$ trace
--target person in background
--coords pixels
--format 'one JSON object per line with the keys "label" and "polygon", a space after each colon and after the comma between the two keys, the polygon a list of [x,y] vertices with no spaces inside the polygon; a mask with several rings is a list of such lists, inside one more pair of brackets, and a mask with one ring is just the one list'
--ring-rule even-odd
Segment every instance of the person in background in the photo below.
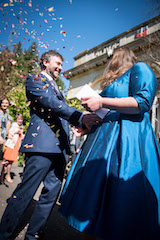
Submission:
{"label": "person in background", "polygon": [[72,152],[71,159],[71,165],[72,165],[74,161],[82,146],[84,141],[84,137],[83,135],[79,136],[76,136],[77,131],[76,128],[72,127],[71,129],[71,133],[70,136],[71,134],[71,139],[70,143],[71,147],[71,154]]}
{"label": "person in background", "polygon": [[15,121],[17,122],[13,122],[9,131],[8,138],[5,143],[5,149],[3,157],[3,161],[2,163],[3,165],[1,173],[1,182],[5,181],[4,180],[4,175],[6,170],[7,170],[7,174],[6,174],[5,178],[7,182],[12,183],[13,181],[10,174],[11,168],[13,162],[18,161],[19,149],[21,142],[22,141],[24,137],[23,132],[24,127],[23,126],[23,118],[22,114],[17,114],[15,118]]}
{"label": "person in background", "polygon": [[3,159],[4,145],[6,141],[8,136],[8,132],[10,128],[13,121],[11,116],[9,114],[9,109],[8,111],[9,105],[9,101],[7,97],[5,96],[3,96],[0,101],[0,160],[2,160]]}
{"label": "person in background", "polygon": [[101,83],[102,91],[99,97],[87,97],[82,99],[82,105],[89,111],[95,111],[103,107],[110,109],[103,121],[97,126],[93,126],[83,146],[74,162],[70,171],[60,199],[61,205],[59,210],[66,218],[69,224],[83,233],[83,239],[92,239],[99,238],[107,240],[156,240],[160,239],[160,152],[156,137],[151,125],[149,115],[158,86],[158,82],[152,69],[146,64],[138,61],[132,50],[125,47],[115,49],[113,56],[108,63]]}
{"label": "person in background", "polygon": [[22,182],[17,187],[9,200],[5,211],[2,217],[0,225],[0,240],[7,240],[14,237],[17,228],[22,218],[24,213],[38,188],[41,182],[43,182],[44,186],[36,206],[30,220],[28,229],[26,233],[25,240],[33,240],[38,238],[57,199],[58,194],[61,188],[66,162],[65,158],[66,154],[70,152],[69,139],[69,123],[77,126],[86,127],[84,128],[90,127],[100,120],[95,114],[91,114],[89,113],[84,115],[79,111],[74,108],[67,105],[64,97],[58,88],[56,81],[62,69],[63,59],[61,54],[54,50],[46,51],[41,57],[40,64],[42,70],[41,74],[28,76],[26,82],[26,93],[29,103],[31,117],[29,125],[26,135],[21,145],[20,151],[25,154],[25,165]]}

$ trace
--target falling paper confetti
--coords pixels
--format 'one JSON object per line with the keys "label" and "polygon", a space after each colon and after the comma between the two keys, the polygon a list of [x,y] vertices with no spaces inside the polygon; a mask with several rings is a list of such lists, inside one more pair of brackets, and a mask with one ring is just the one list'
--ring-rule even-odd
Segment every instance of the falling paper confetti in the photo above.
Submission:
{"label": "falling paper confetti", "polygon": [[60,137],[60,133],[59,135],[60,129],[58,129],[55,134],[55,138],[56,138]]}
{"label": "falling paper confetti", "polygon": [[25,144],[23,147],[27,149],[32,148],[33,148],[33,144]]}
{"label": "falling paper confetti", "polygon": [[8,5],[8,3],[6,3],[2,5],[4,6],[2,7],[7,7]]}
{"label": "falling paper confetti", "polygon": [[[27,0],[25,4],[25,0],[10,0],[3,3],[1,3],[0,10],[5,20],[2,20],[3,27],[0,30],[0,35],[3,30],[4,34],[11,33],[8,40],[16,49],[18,41],[21,41],[25,48],[27,42],[32,41],[32,40],[38,42],[38,47],[48,49],[50,46],[55,48],[58,51],[66,48],[64,41],[65,41],[64,37],[66,37],[66,32],[64,28],[63,16],[56,16],[55,7],[51,5],[52,6],[47,6],[47,0],[46,2],[46,6],[42,7],[38,4],[34,5],[32,0]],[[48,42],[43,42],[44,37],[47,39],[48,34],[54,34],[54,35],[51,41],[48,37]],[[1,53],[3,48],[7,47],[7,44],[0,43],[0,51]],[[16,61],[9,60],[12,65],[17,65]],[[3,66],[1,66],[0,69],[2,72],[5,70]],[[25,78],[24,74],[20,74],[20,78]],[[60,31],[57,30],[57,26],[61,27]],[[28,16],[34,16],[31,20]],[[72,0],[69,0],[69,3],[72,4]],[[78,35],[77,38],[81,38],[81,35]],[[62,40],[64,45],[60,45]],[[70,48],[71,51],[74,47]],[[44,88],[47,88],[46,84]],[[21,53],[24,55],[26,53]],[[55,43],[57,46],[55,47]],[[15,55],[18,57],[20,56]]]}
{"label": "falling paper confetti", "polygon": [[39,134],[36,133],[32,133],[32,136],[35,137]]}
{"label": "falling paper confetti", "polygon": [[46,84],[41,88],[45,89],[50,85],[48,84]]}
{"label": "falling paper confetti", "polygon": [[28,4],[29,7],[32,7],[32,3],[31,0]]}
{"label": "falling paper confetti", "polygon": [[49,7],[51,8],[48,8],[49,13],[50,12],[54,11],[54,7]]}

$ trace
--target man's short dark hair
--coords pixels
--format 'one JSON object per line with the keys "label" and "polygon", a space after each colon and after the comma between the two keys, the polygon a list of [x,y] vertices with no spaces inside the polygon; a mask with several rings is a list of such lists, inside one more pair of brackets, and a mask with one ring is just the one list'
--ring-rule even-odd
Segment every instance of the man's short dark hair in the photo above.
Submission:
{"label": "man's short dark hair", "polygon": [[43,62],[45,58],[48,62],[51,56],[55,56],[60,57],[63,62],[64,60],[64,59],[62,55],[55,50],[50,50],[48,51],[43,54],[42,55],[40,59],[40,66],[42,70],[46,68],[45,67],[43,63]]}

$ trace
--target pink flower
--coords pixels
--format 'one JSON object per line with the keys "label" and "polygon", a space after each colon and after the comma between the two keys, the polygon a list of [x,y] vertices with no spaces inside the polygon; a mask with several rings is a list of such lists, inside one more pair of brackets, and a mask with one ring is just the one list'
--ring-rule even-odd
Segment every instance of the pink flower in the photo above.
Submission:
{"label": "pink flower", "polygon": [[15,103],[11,100],[10,102],[11,106],[15,106]]}
{"label": "pink flower", "polygon": [[28,107],[31,103],[31,101],[28,101],[27,105]]}

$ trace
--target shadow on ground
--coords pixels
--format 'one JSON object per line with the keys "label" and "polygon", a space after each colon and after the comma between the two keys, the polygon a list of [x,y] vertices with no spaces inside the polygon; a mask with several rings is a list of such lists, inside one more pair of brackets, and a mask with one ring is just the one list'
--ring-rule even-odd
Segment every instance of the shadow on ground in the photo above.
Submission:
{"label": "shadow on ground", "polygon": [[[81,235],[82,234],[70,226],[68,224],[65,220],[63,216],[58,212],[58,205],[55,205],[46,224],[46,225],[40,235],[40,236],[39,240],[80,240],[82,239]],[[25,227],[28,224],[34,209],[36,205],[36,201],[34,200],[32,200],[21,221],[21,223],[17,229],[13,236],[13,238],[14,240]]]}

